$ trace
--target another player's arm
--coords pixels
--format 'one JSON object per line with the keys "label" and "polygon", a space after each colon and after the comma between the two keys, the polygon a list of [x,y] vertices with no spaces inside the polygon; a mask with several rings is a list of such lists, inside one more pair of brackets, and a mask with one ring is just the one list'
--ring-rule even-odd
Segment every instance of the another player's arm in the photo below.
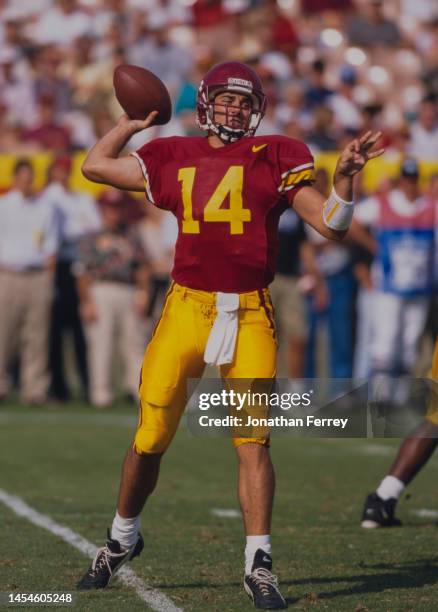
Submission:
{"label": "another player's arm", "polygon": [[317,191],[313,188],[308,186],[302,187],[295,197],[293,203],[294,208],[304,221],[325,237],[334,240],[341,240],[345,237],[351,222],[353,211],[353,176],[361,171],[368,161],[381,155],[385,149],[371,150],[381,136],[380,132],[374,133],[368,132],[359,139],[355,139],[348,144],[338,159],[333,179],[333,185],[334,189],[327,200]]}
{"label": "another player's arm", "polygon": [[145,129],[150,126],[158,111],[153,111],[143,120],[130,120],[126,114],[120,118],[116,126],[112,129],[95,144],[89,152],[82,166],[82,172],[86,178],[93,182],[106,184],[121,189],[136,191],[144,191],[144,178],[138,161],[132,156],[119,157],[120,153],[132,136],[136,133]]}
{"label": "another player's arm", "polygon": [[85,271],[80,272],[82,273],[76,275],[76,286],[79,299],[79,305],[81,317],[85,323],[91,323],[97,320],[98,316],[96,305],[92,297],[91,290],[92,280],[90,275]]}

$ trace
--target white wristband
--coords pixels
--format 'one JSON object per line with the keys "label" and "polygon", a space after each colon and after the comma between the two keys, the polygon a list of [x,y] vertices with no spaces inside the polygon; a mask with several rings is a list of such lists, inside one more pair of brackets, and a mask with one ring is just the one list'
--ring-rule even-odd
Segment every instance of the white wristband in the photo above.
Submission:
{"label": "white wristband", "polygon": [[327,227],[334,230],[345,230],[349,228],[353,216],[354,208],[354,201],[346,201],[340,198],[333,187],[328,199],[325,203],[323,209],[323,218]]}

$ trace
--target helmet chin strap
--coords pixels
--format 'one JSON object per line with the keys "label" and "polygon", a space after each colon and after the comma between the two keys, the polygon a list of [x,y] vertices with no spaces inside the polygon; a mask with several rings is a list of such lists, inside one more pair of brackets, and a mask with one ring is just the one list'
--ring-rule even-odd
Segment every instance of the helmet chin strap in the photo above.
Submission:
{"label": "helmet chin strap", "polygon": [[216,128],[217,128],[216,135],[225,143],[231,143],[241,139],[246,134],[244,130],[235,130],[224,125],[217,125]]}

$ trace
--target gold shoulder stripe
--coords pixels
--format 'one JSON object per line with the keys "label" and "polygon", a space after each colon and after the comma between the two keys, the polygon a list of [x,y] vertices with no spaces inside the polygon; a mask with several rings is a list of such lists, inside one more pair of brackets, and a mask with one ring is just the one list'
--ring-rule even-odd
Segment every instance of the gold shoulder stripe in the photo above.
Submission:
{"label": "gold shoulder stripe", "polygon": [[283,173],[282,173],[281,177],[282,179],[288,176],[289,174],[298,172],[305,169],[311,169],[315,168],[313,162],[307,162],[307,163],[299,165],[289,169]]}
{"label": "gold shoulder stripe", "polygon": [[281,184],[279,188],[279,192],[290,190],[298,185],[303,182],[314,182],[314,168],[309,168],[300,171],[294,172],[290,172],[286,175]]}
{"label": "gold shoulder stripe", "polygon": [[306,169],[299,172],[295,172],[288,175],[286,179],[286,186],[295,185],[303,181],[313,180],[314,176],[314,169]]}

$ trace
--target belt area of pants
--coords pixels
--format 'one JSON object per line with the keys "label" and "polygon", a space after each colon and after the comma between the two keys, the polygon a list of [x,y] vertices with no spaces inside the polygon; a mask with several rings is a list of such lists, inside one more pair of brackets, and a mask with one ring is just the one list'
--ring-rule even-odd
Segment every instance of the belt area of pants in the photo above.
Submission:
{"label": "belt area of pants", "polygon": [[[257,310],[259,307],[264,305],[269,295],[268,288],[261,289],[239,294],[239,309],[244,310]],[[173,285],[173,291],[179,294],[184,298],[192,299],[202,303],[214,305],[216,304],[216,292],[209,292],[201,290],[191,289],[175,283]]]}
{"label": "belt area of pants", "polygon": [[5,267],[0,265],[0,272],[5,272],[9,274],[31,274],[40,273],[48,270],[41,266],[28,266],[21,268],[17,268],[17,269]]}

